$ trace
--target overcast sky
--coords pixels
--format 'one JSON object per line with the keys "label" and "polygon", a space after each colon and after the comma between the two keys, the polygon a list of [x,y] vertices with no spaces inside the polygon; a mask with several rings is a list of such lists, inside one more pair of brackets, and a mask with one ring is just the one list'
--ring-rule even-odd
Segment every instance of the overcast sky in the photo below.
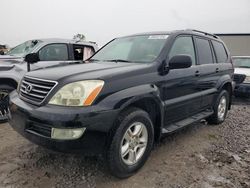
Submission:
{"label": "overcast sky", "polygon": [[1,20],[0,33],[0,44],[7,44],[14,46],[26,40],[38,38],[49,38],[53,37],[60,38],[72,38],[74,34],[81,33],[85,35],[88,40],[95,41],[101,46],[113,38],[119,36],[141,32],[154,31],[166,31],[178,29],[193,28],[215,33],[250,33],[250,0],[87,0],[1,0],[0,5]]}

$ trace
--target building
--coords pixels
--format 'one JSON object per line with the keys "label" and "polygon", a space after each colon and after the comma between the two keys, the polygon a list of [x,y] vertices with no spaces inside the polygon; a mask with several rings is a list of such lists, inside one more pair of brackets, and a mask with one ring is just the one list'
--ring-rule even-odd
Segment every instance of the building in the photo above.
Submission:
{"label": "building", "polygon": [[231,53],[232,56],[250,56],[250,33],[233,33],[231,34],[215,34],[218,36],[224,41],[228,48]]}

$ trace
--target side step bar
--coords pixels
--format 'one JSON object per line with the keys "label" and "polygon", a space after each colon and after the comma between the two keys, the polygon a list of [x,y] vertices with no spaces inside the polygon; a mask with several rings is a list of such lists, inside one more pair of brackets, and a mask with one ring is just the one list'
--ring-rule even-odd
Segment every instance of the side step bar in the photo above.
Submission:
{"label": "side step bar", "polygon": [[191,124],[199,121],[203,119],[208,117],[214,113],[213,110],[207,110],[202,112],[201,112],[188,118],[175,123],[171,124],[166,127],[162,128],[162,133],[165,134],[173,132],[179,129]]}

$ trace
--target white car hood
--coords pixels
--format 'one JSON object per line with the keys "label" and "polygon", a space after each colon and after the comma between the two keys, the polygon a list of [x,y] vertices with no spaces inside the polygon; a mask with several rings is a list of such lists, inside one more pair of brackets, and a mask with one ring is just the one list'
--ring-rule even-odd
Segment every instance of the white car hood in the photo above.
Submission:
{"label": "white car hood", "polygon": [[250,68],[235,68],[235,69],[234,73],[237,74],[243,74],[247,76],[250,76]]}

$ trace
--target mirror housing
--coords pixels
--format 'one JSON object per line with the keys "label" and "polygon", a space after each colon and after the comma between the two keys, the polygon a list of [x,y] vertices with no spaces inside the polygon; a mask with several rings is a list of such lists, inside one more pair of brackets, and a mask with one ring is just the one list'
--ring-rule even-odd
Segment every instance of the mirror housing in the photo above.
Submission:
{"label": "mirror housing", "polygon": [[179,69],[188,68],[192,66],[192,61],[191,56],[187,55],[175,55],[177,56],[173,56],[170,60],[168,66],[169,69]]}
{"label": "mirror housing", "polygon": [[39,57],[37,53],[29,53],[31,54],[27,54],[25,57],[24,61],[25,61],[30,64],[31,64],[35,63],[39,61]]}

